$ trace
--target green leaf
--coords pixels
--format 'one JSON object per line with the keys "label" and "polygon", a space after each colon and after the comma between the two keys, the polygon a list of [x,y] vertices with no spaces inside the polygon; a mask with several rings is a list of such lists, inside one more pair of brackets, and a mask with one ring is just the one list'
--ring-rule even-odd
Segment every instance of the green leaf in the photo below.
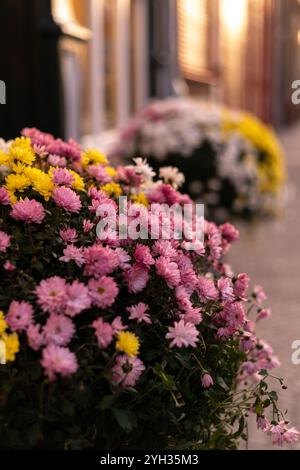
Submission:
{"label": "green leaf", "polygon": [[265,401],[264,399],[263,406],[265,408],[267,408],[271,403],[272,402],[268,399],[266,399]]}
{"label": "green leaf", "polygon": [[222,388],[226,391],[229,391],[229,387],[228,386],[225,382],[223,378],[221,376],[217,376],[216,380],[217,382],[220,386]]}
{"label": "green leaf", "polygon": [[273,391],[269,392],[269,397],[275,401],[279,400],[278,399],[278,396],[276,391]]}
{"label": "green leaf", "polygon": [[114,409],[113,412],[116,419],[120,427],[127,432],[131,432],[133,428],[137,426],[137,419],[134,413],[131,412],[126,410],[120,409]]}
{"label": "green leaf", "polygon": [[111,408],[112,405],[114,401],[114,397],[111,395],[107,395],[103,397],[99,405],[100,410],[104,411],[105,410]]}
{"label": "green leaf", "polygon": [[173,377],[165,372],[160,364],[156,364],[154,368],[154,372],[160,377],[163,383],[168,390],[176,390],[176,385]]}

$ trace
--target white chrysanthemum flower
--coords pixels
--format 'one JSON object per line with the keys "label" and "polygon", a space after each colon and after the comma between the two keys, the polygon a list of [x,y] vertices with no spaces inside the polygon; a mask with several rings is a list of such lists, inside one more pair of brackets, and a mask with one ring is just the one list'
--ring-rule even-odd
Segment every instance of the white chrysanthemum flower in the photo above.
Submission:
{"label": "white chrysanthemum flower", "polygon": [[177,189],[182,186],[182,185],[185,181],[185,177],[183,173],[179,172],[178,168],[170,166],[168,166],[160,168],[159,173],[160,178],[163,178],[164,182],[167,183],[171,184],[175,189]]}
{"label": "white chrysanthemum flower", "polygon": [[156,174],[153,169],[147,162],[147,160],[139,157],[138,158],[134,158],[133,160],[136,166],[135,165],[135,170],[140,174],[144,176],[145,181],[149,180],[151,181]]}
{"label": "white chrysanthemum flower", "polygon": [[[0,151],[7,153],[9,149],[9,147],[12,141],[7,141],[7,143],[4,139],[0,138]],[[10,169],[5,165],[0,165],[0,174],[5,176],[6,175],[10,172]]]}
{"label": "white chrysanthemum flower", "polygon": [[0,150],[4,151],[2,152],[6,152],[8,151],[8,147],[7,143],[4,139],[0,138]]}

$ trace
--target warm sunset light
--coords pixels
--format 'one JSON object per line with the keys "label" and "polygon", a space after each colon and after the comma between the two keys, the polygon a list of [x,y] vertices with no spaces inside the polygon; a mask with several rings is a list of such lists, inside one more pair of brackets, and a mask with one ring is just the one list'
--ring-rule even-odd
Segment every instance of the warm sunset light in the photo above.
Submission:
{"label": "warm sunset light", "polygon": [[247,13],[248,0],[221,0],[221,14],[224,25],[230,34],[234,35],[238,35],[243,30],[246,21]]}
{"label": "warm sunset light", "polygon": [[191,77],[197,77],[200,71],[204,69],[206,65],[206,58],[207,46],[206,42],[207,12],[207,0],[178,0],[178,22],[179,44],[179,60],[182,71]]}

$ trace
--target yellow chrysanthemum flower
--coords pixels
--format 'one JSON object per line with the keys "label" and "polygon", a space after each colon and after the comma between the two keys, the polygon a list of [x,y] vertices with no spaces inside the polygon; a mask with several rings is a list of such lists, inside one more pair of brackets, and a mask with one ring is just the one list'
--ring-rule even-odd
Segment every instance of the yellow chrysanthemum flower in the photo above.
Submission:
{"label": "yellow chrysanthemum flower", "polygon": [[5,332],[7,328],[7,323],[6,323],[3,311],[0,311],[0,338]]}
{"label": "yellow chrysanthemum flower", "polygon": [[48,174],[39,169],[35,168],[28,167],[24,169],[24,173],[29,180],[31,184],[33,189],[36,191],[47,201],[49,200],[55,187],[51,179],[51,174]]}
{"label": "yellow chrysanthemum flower", "polygon": [[259,186],[260,192],[271,192],[276,193],[285,179],[285,172],[283,154],[279,142],[271,128],[266,125],[255,117],[248,113],[243,113],[237,116],[232,116],[230,112],[226,110],[223,116],[223,130],[226,136],[233,132],[238,132],[245,138],[257,149],[264,154],[264,158],[257,162],[258,170]]}
{"label": "yellow chrysanthemum flower", "polygon": [[11,362],[15,361],[17,351],[18,353],[19,351],[20,346],[19,339],[17,333],[13,332],[15,333],[9,334],[4,333],[2,337],[3,342],[4,341],[6,349],[6,360],[7,362]]}
{"label": "yellow chrysanthemum flower", "polygon": [[38,192],[41,196],[43,196],[46,201],[48,201],[52,195],[55,186],[52,181],[50,176],[46,173],[42,172],[41,176],[37,179],[35,179],[32,185],[33,189]]}
{"label": "yellow chrysanthemum flower", "polygon": [[116,169],[110,166],[106,166],[105,169],[108,175],[113,178],[114,177],[115,177],[117,173]]}
{"label": "yellow chrysanthemum flower", "polygon": [[105,192],[108,196],[112,196],[116,198],[118,198],[122,193],[122,189],[120,185],[112,182],[113,183],[109,183],[101,187],[101,190]]}
{"label": "yellow chrysanthemum flower", "polygon": [[130,357],[134,357],[138,355],[140,344],[138,337],[134,334],[128,331],[120,331],[118,334],[117,338],[116,349],[125,353]]}
{"label": "yellow chrysanthemum flower", "polygon": [[11,156],[10,155],[6,153],[1,150],[0,151],[0,165],[10,166],[13,160]]}
{"label": "yellow chrysanthemum flower", "polygon": [[21,174],[25,172],[26,168],[31,168],[25,165],[25,164],[18,161],[17,163],[13,163],[11,166],[11,167],[14,173]]}
{"label": "yellow chrysanthemum flower", "polygon": [[43,171],[37,168],[31,167],[26,166],[24,169],[24,173],[27,178],[29,179],[31,184],[32,184],[42,176]]}
{"label": "yellow chrysanthemum flower", "polygon": [[10,142],[9,150],[12,150],[16,148],[26,148],[30,149],[31,147],[31,141],[29,137],[26,137],[22,136],[16,138]]}
{"label": "yellow chrysanthemum flower", "polygon": [[9,153],[12,158],[28,165],[32,165],[32,164],[35,160],[35,154],[31,146],[31,142],[29,138],[21,137],[19,137],[12,142],[9,148]]}
{"label": "yellow chrysanthemum flower", "polygon": [[134,195],[131,196],[131,199],[134,203],[142,205],[147,207],[149,204],[149,202],[146,196],[142,191],[141,193]]}
{"label": "yellow chrysanthemum flower", "polygon": [[16,196],[13,191],[8,191],[8,193],[11,205],[15,204],[18,200]]}
{"label": "yellow chrysanthemum flower", "polygon": [[82,157],[81,162],[84,167],[88,166],[90,164],[96,164],[98,163],[103,165],[107,165],[108,161],[105,155],[96,149],[91,148],[86,151],[82,154]]}
{"label": "yellow chrysanthemum flower", "polygon": [[14,174],[12,173],[7,176],[5,180],[6,184],[6,188],[8,192],[13,193],[16,191],[24,191],[29,185],[30,187],[30,180],[23,174]]}
{"label": "yellow chrysanthemum flower", "polygon": [[74,182],[72,185],[72,188],[79,191],[85,191],[85,185],[83,180],[81,176],[76,172],[72,170],[69,170],[69,171],[72,175],[73,176],[75,181]]}

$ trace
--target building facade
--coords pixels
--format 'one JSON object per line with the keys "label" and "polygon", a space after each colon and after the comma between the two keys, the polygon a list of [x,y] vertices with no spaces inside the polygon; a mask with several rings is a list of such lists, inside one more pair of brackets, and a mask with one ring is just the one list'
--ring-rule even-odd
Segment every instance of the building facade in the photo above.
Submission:
{"label": "building facade", "polygon": [[[300,78],[300,0],[0,0],[1,44],[6,44],[0,69],[0,79],[5,82],[9,109],[1,108],[0,118],[8,136],[16,133],[25,121],[61,135],[78,138],[88,135],[95,135],[120,126],[135,112],[143,106],[153,97],[190,94],[253,112],[267,122],[280,126],[300,118],[298,107],[291,104],[291,82]],[[12,30],[14,34],[14,41],[5,41]],[[15,111],[18,106],[22,108],[17,120]]]}

